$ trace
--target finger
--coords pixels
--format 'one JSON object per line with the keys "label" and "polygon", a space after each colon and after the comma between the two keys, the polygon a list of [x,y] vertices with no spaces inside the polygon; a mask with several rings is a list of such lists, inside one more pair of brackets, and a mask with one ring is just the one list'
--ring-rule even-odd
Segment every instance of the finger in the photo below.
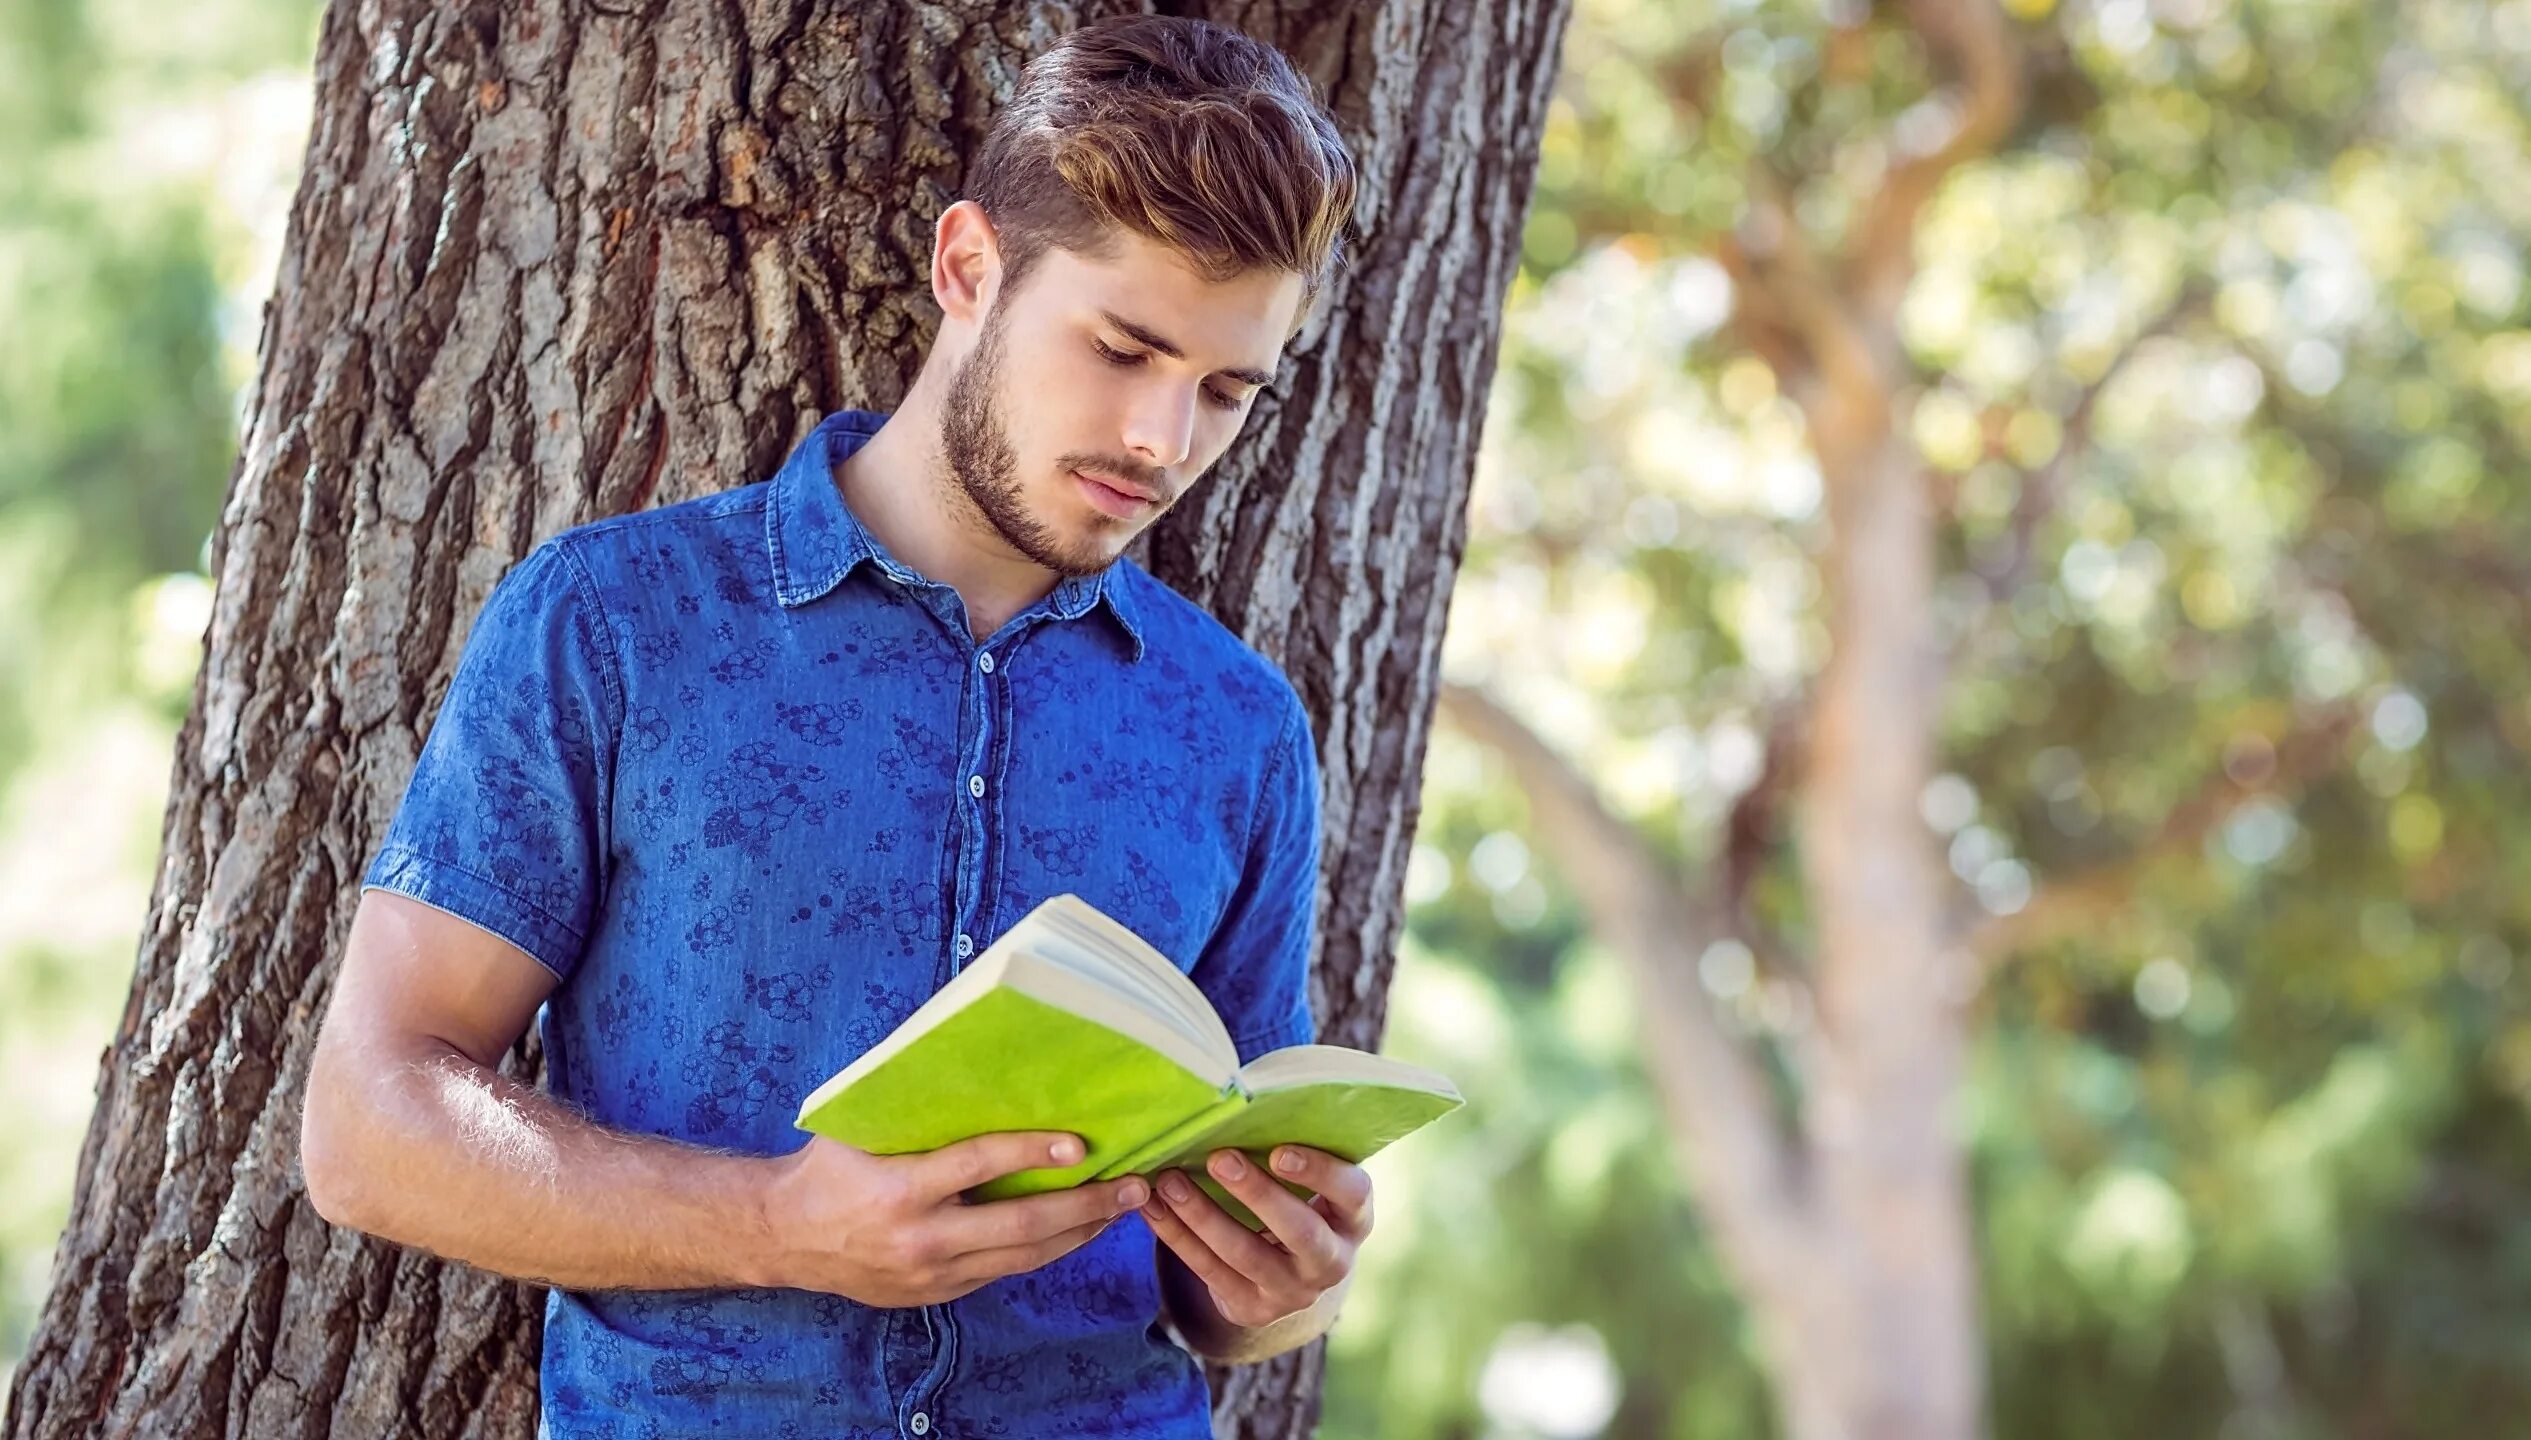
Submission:
{"label": "finger", "polygon": [[1365,1169],[1330,1153],[1296,1145],[1277,1146],[1270,1160],[1277,1175],[1314,1191],[1316,1199],[1310,1205],[1345,1240],[1357,1243],[1367,1237],[1372,1227],[1372,1182]]}
{"label": "finger", "polygon": [[1058,1259],[1094,1239],[1118,1218],[1113,1214],[1033,1242],[978,1251],[961,1258],[955,1267],[962,1278],[980,1283],[1037,1269]]}
{"label": "finger", "polygon": [[1209,1167],[1216,1180],[1264,1223],[1268,1230],[1258,1238],[1280,1245],[1299,1275],[1323,1287],[1341,1276],[1346,1267],[1345,1242],[1329,1225],[1323,1215],[1235,1150],[1216,1152]]}
{"label": "finger", "polygon": [[1076,1164],[1084,1155],[1082,1139],[1066,1132],[991,1132],[953,1143],[935,1150],[902,1157],[911,1169],[917,1189],[934,1198],[945,1198],[1016,1171]]}
{"label": "finger", "polygon": [[1204,1242],[1216,1256],[1249,1281],[1267,1289],[1291,1284],[1295,1280],[1293,1258],[1274,1248],[1224,1210],[1186,1175],[1165,1171],[1159,1185],[1165,1204],[1185,1227]]}
{"label": "finger", "polygon": [[1166,1200],[1156,1198],[1142,1207],[1142,1214],[1156,1238],[1173,1252],[1191,1273],[1204,1283],[1218,1300],[1233,1296],[1256,1297],[1259,1287],[1232,1268],[1204,1240],[1189,1229]]}
{"label": "finger", "polygon": [[1117,1181],[1086,1184],[1064,1190],[946,1209],[940,1219],[953,1254],[1038,1244],[1050,1237],[1087,1224],[1102,1223],[1132,1209],[1148,1198],[1149,1184],[1139,1177],[1129,1176]]}

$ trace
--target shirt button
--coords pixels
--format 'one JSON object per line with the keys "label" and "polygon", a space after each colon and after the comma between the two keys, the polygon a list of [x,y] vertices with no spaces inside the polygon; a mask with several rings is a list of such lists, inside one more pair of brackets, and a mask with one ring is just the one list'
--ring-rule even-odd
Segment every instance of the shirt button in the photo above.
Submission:
{"label": "shirt button", "polygon": [[960,933],[955,938],[955,954],[962,959],[971,956],[974,950],[974,943],[970,935],[966,933]]}
{"label": "shirt button", "polygon": [[971,775],[968,784],[968,791],[973,798],[981,799],[985,793],[985,781],[981,775]]}
{"label": "shirt button", "polygon": [[926,1412],[916,1412],[909,1418],[909,1428],[914,1435],[921,1436],[927,1433],[930,1427],[930,1422]]}
{"label": "shirt button", "polygon": [[983,673],[990,675],[995,670],[995,661],[990,652],[984,652],[979,655],[978,664]]}

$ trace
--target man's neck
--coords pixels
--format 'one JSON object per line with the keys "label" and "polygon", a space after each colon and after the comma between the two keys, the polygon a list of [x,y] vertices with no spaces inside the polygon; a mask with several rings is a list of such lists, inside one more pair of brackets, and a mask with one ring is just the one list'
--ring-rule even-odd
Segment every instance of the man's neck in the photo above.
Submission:
{"label": "man's neck", "polygon": [[1054,589],[1061,577],[1014,550],[968,498],[949,473],[942,451],[938,383],[928,367],[880,430],[835,469],[835,479],[856,519],[896,558],[927,578],[950,586],[960,594],[973,637],[982,640]]}

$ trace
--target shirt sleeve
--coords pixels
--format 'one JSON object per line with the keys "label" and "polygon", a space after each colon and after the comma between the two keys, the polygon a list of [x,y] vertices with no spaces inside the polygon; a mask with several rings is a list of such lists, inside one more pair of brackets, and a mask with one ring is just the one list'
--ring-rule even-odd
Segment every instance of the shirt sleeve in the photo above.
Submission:
{"label": "shirt sleeve", "polygon": [[432,723],[401,802],[361,884],[411,897],[500,935],[566,980],[585,947],[606,883],[612,766],[623,703],[610,640],[578,563],[553,539],[531,552],[497,583],[468,634],[456,673]]}
{"label": "shirt sleeve", "polygon": [[1285,722],[1269,757],[1241,876],[1221,922],[1191,973],[1229,1029],[1241,1064],[1285,1046],[1312,1042],[1316,1031],[1309,1003],[1308,971],[1313,947],[1321,850],[1320,784],[1313,737],[1297,697],[1291,697]]}

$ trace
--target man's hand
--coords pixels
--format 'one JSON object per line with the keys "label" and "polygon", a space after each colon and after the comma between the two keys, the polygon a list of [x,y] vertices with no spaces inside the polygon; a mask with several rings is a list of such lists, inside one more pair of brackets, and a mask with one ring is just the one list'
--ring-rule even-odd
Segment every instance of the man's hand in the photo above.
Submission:
{"label": "man's hand", "polygon": [[1221,1319],[1244,1329],[1258,1329],[1308,1309],[1350,1277],[1358,1249],[1372,1229],[1372,1186],[1364,1169],[1325,1152],[1289,1144],[1274,1150],[1275,1173],[1317,1193],[1304,1202],[1234,1149],[1215,1151],[1207,1167],[1214,1179],[1268,1226],[1264,1233],[1249,1231],[1179,1171],[1159,1175],[1159,1196],[1142,1208],[1153,1232],[1205,1286]]}
{"label": "man's hand", "polygon": [[879,1157],[819,1136],[780,1162],[765,1197],[765,1257],[758,1283],[829,1292],[875,1306],[904,1307],[952,1300],[1000,1277],[1039,1268],[1086,1243],[1117,1217],[1145,1201],[1149,1188],[1140,1177],[979,1204],[963,1202],[961,1192],[1007,1173],[1076,1163],[1083,1156],[1079,1138],[1055,1132],[1004,1132],[979,1136],[929,1152]]}

